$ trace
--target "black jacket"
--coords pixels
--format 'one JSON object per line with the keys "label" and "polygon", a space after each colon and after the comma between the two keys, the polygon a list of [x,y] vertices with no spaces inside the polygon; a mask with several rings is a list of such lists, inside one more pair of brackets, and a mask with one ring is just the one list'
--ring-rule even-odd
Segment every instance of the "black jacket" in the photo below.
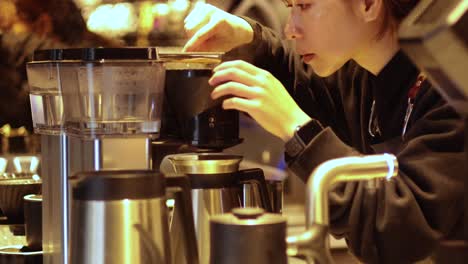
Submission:
{"label": "black jacket", "polygon": [[[415,103],[404,141],[401,136],[408,98],[408,91],[416,81],[419,71],[402,52],[398,52],[377,77],[350,61],[336,73],[327,78],[320,78],[312,74],[287,45],[271,31],[255,22],[247,19],[254,29],[254,41],[241,49],[255,55],[252,62],[270,72],[282,82],[302,109],[310,116],[320,121],[325,127],[295,159],[288,161],[289,169],[305,181],[316,166],[329,159],[353,155],[380,153],[391,153],[397,156],[399,164],[399,175],[391,181],[363,182],[338,185],[330,195],[330,210],[331,232],[336,236],[345,238],[352,252],[361,260],[368,263],[409,263],[423,259],[432,253],[439,239],[455,238],[462,233],[464,177],[468,176],[464,148],[464,130],[463,121],[443,99],[429,82],[424,83],[415,99]],[[382,134],[374,139],[368,132],[368,125],[373,99],[376,105],[375,113]]]}

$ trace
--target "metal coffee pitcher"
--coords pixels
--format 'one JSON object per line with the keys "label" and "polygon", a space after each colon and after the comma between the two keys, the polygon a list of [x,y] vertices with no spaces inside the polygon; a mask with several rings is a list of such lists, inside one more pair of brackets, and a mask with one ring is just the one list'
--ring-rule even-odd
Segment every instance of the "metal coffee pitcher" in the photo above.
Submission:
{"label": "metal coffee pitcher", "polygon": [[187,175],[190,181],[191,187],[192,203],[196,233],[200,259],[200,263],[208,263],[210,254],[209,236],[209,217],[216,214],[228,213],[234,208],[243,206],[243,200],[242,187],[246,184],[258,189],[260,196],[260,200],[256,202],[269,213],[272,210],[262,169],[255,169],[239,170],[239,165],[243,156],[229,155],[221,153],[191,153],[189,154],[179,154],[171,155],[167,157],[176,173]]}
{"label": "metal coffee pitcher", "polygon": [[260,264],[264,263],[273,264],[287,264],[286,245],[286,232],[287,222],[286,217],[278,214],[265,213],[264,209],[258,208],[233,208],[232,213],[213,216],[210,221],[210,232],[211,230],[210,245],[211,249],[210,264],[216,264],[220,263],[227,264],[235,264],[239,263],[248,264]]}
{"label": "metal coffee pitcher", "polygon": [[71,262],[83,264],[89,263],[136,264],[151,264],[155,263],[172,264],[168,223],[168,216],[165,197],[167,189],[176,188],[183,190],[178,192],[180,196],[183,209],[180,214],[184,216],[182,228],[186,236],[186,244],[187,260],[191,263],[198,263],[198,258],[191,210],[189,185],[186,176],[172,177],[165,178],[163,174],[147,170],[135,170],[131,171],[100,171],[79,173],[72,178],[73,188],[72,213],[71,217],[72,237]]}
{"label": "metal coffee pitcher", "polygon": [[329,223],[328,210],[328,192],[334,183],[384,178],[388,179],[397,175],[398,165],[396,158],[392,155],[384,154],[359,157],[348,157],[331,160],[324,163],[317,167],[311,175],[307,183],[306,220],[306,231],[296,236],[286,237],[286,220],[279,215],[265,213],[259,208],[235,208],[231,214],[213,216],[210,221],[211,243],[211,249],[210,264],[232,264],[236,263],[251,264],[288,264],[287,256],[300,256],[305,258],[308,263],[323,264],[332,264],[333,260],[330,253],[328,239],[329,235],[328,230]]}

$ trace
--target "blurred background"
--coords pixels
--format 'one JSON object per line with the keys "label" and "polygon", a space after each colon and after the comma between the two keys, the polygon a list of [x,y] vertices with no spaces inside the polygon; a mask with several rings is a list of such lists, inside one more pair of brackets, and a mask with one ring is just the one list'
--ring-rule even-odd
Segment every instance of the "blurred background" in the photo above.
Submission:
{"label": "blurred background", "polygon": [[[4,159],[5,165],[0,167],[0,173],[18,173],[18,166],[14,166],[15,158],[26,157],[25,166],[35,164],[32,174],[40,171],[40,139],[33,131],[25,64],[32,59],[32,55],[35,49],[64,48],[140,46],[181,47],[187,40],[183,26],[183,21],[196,4],[202,2],[209,3],[235,15],[248,16],[270,27],[281,35],[288,13],[282,0],[172,0],[166,1],[112,0],[0,0],[0,157]],[[284,145],[281,140],[273,136],[257,125],[255,121],[245,115],[241,115],[240,126],[240,136],[244,139],[244,143],[227,150],[226,152],[245,156],[241,166],[248,168],[257,167],[263,169],[266,179],[283,180],[284,198],[284,211],[288,218],[288,225],[304,228],[304,183],[296,177],[289,177],[284,160]],[[342,247],[345,243],[337,243],[338,247]]]}
{"label": "blurred background", "polygon": [[96,0],[75,0],[81,10],[89,30],[110,38],[116,38],[125,41],[126,45],[137,46],[155,45],[162,46],[182,46],[186,40],[183,28],[183,21],[186,16],[193,6],[199,2],[207,2],[229,12],[240,15],[244,15],[255,18],[261,22],[270,26],[276,30],[281,31],[282,26],[285,16],[286,8],[277,8],[277,5],[283,5],[281,1],[277,0],[231,0],[223,1],[219,0],[211,1],[195,1],[181,0],[159,1],[134,1]]}
{"label": "blurred background", "polygon": [[[0,126],[6,126],[0,130],[3,156],[34,155],[40,152],[39,140],[33,132],[30,110],[28,89],[25,68],[25,63],[30,60],[34,50],[48,48],[71,47],[154,46],[181,47],[187,40],[183,27],[183,20],[197,3],[204,2],[212,4],[234,14],[251,17],[269,26],[281,35],[288,11],[281,0],[221,0],[205,1],[171,0],[167,1],[73,0],[0,0],[0,76],[4,76],[0,80]],[[244,138],[244,143],[227,151],[245,156],[245,167],[261,166],[270,177],[286,179],[285,165],[283,159],[283,143],[262,129],[250,118],[241,116],[241,137]],[[292,177],[285,182],[286,202],[303,202],[302,182]]]}

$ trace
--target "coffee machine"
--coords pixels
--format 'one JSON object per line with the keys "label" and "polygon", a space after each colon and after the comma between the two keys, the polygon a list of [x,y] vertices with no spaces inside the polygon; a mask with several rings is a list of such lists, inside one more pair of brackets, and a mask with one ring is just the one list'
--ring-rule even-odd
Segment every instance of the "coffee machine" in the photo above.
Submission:
{"label": "coffee machine", "polygon": [[[399,32],[399,41],[403,50],[427,76],[447,102],[465,119],[465,152],[468,152],[468,76],[465,71],[468,67],[468,1],[462,0],[447,1],[443,0],[422,0],[401,24]],[[466,263],[468,256],[468,177],[465,177],[465,207],[464,234],[460,235],[463,239],[451,241],[441,241],[438,248],[434,254],[436,263]]]}
{"label": "coffee machine", "polygon": [[[197,154],[219,152],[243,141],[239,137],[239,112],[222,110],[221,100],[212,100],[210,96],[212,88],[208,84],[212,69],[222,60],[222,53],[191,53],[161,52],[159,48],[99,48],[47,50],[35,52],[33,61],[27,65],[28,78],[31,89],[31,105],[35,132],[41,135],[42,156],[47,158],[42,165],[43,185],[43,241],[44,263],[70,263],[70,231],[73,224],[70,217],[71,203],[70,177],[83,172],[95,172],[117,170],[159,170],[163,158],[170,154],[191,152]],[[177,247],[174,255],[182,255],[189,260],[193,252],[179,252]],[[182,234],[180,244],[187,244],[186,234]],[[257,169],[254,174],[263,173]],[[263,198],[267,191],[263,188]]]}
{"label": "coffee machine", "polygon": [[151,141],[159,132],[160,128],[165,71],[163,63],[158,60],[156,48],[87,48],[85,49],[63,49],[36,51],[32,62],[28,63],[27,68],[33,121],[35,132],[41,135],[43,190],[43,239],[44,263],[70,263],[69,255],[70,227],[70,193],[69,177],[83,171],[120,170],[146,170],[151,168],[150,149]]}

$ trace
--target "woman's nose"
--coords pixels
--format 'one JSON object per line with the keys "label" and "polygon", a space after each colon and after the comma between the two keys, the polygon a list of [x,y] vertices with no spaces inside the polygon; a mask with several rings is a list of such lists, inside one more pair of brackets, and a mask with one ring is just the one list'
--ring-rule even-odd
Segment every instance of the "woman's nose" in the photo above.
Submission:
{"label": "woman's nose", "polygon": [[301,30],[299,29],[298,24],[298,17],[291,13],[288,18],[284,29],[285,36],[289,39],[294,39],[301,38],[302,36]]}

